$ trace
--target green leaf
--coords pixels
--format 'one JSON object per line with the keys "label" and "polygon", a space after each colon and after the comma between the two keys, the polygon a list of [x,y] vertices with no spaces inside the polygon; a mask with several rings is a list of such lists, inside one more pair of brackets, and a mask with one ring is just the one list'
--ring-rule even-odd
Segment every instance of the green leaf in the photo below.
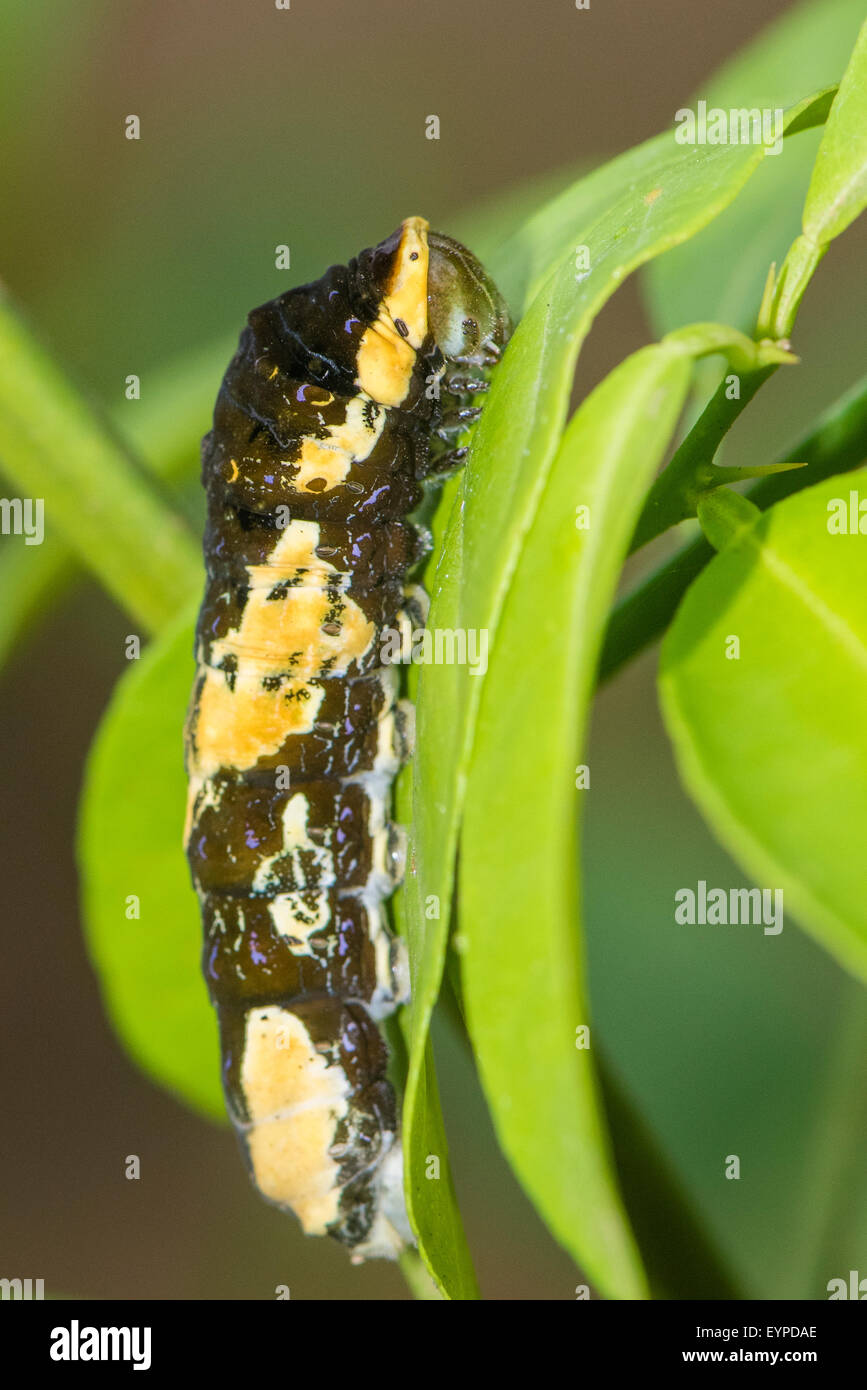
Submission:
{"label": "green leaf", "polygon": [[[480,1295],[458,1205],[448,1154],[448,1144],[441,1110],[432,1043],[428,1038],[418,1095],[419,1132],[426,1146],[426,1166],[405,1164],[405,1189],[408,1211],[424,1264],[443,1295],[451,1300],[477,1300]],[[439,1179],[433,1182],[425,1172],[429,1155],[440,1160]],[[432,1187],[437,1189],[435,1201],[429,1200],[428,1190]]]}
{"label": "green leaf", "polygon": [[843,232],[867,205],[867,21],[861,30],[825,127],[804,208],[803,231],[810,240],[823,246]]}
{"label": "green leaf", "polygon": [[[624,265],[630,269],[674,247],[708,224],[731,203],[738,191],[768,152],[761,146],[685,146],[676,144],[673,130],[668,130],[592,171],[538,211],[490,257],[489,270],[512,306],[525,309],[534,301],[559,263],[565,258],[574,263],[577,249],[586,244],[594,254],[598,247],[590,238],[616,209],[620,221],[605,228],[613,248],[624,237]],[[785,116],[785,130],[807,128],[824,120],[832,93],[823,91],[792,106]],[[661,238],[655,248],[630,262],[629,248],[635,249],[638,215],[646,213],[648,238]],[[687,207],[691,190],[707,204]],[[687,216],[695,217],[688,231],[680,231],[680,220]],[[672,221],[664,226],[669,213]]]}
{"label": "green leaf", "polygon": [[517,319],[525,312],[554,268],[576,242],[576,230],[590,225],[603,214],[615,191],[627,181],[629,169],[650,146],[660,145],[666,140],[663,134],[576,179],[527,217],[525,222],[490,251],[486,265]]}
{"label": "green leaf", "polygon": [[[428,1036],[418,1083],[415,1137],[420,1161],[404,1163],[404,1185],[408,1214],[424,1265],[443,1297],[455,1300],[472,1300],[480,1297],[471,1255],[461,1219],[449,1157],[448,1143],[440,1101],[432,1039]],[[409,826],[412,814],[412,769],[405,767],[396,783],[395,812],[398,823]],[[437,543],[441,538],[441,528],[453,502],[459,479],[455,478],[447,483],[441,505],[434,516],[434,536]],[[406,936],[406,893],[399,892],[392,901],[396,930]],[[400,1030],[408,1048],[411,1043],[410,1011],[403,1009],[399,1015]],[[440,1174],[437,1181],[428,1180],[426,1172],[428,1154],[439,1158]],[[407,693],[414,699],[417,693],[417,667],[409,667]],[[401,1084],[405,1093],[407,1078],[405,1069]]]}
{"label": "green leaf", "polygon": [[[850,492],[863,491],[867,476],[861,471],[845,478],[835,477],[783,501],[744,528],[740,516],[730,518],[738,532],[691,587],[663,644],[660,671],[662,709],[684,783],[720,841],[759,886],[784,890],[786,907],[848,970],[867,978],[867,900],[864,893],[863,842],[867,811],[867,605],[867,550],[857,534],[832,534],[829,504],[838,498],[849,513]],[[717,538],[726,501],[719,493],[713,503]],[[734,635],[740,640],[739,659],[726,659],[727,641]]]}
{"label": "green leaf", "polygon": [[[667,132],[593,174],[595,219],[575,228],[570,249],[520,323],[495,377],[451,511],[446,536],[433,570],[431,628],[486,632],[495,640],[500,611],[525,536],[529,530],[564,425],[577,353],[596,313],[633,268],[700,229],[734,198],[765,157],[759,147],[683,147]],[[426,1152],[418,1098],[430,1019],[439,989],[446,947],[458,827],[483,677],[471,676],[466,664],[423,666],[418,683],[418,740],[412,772],[411,823],[411,868],[404,891],[413,988],[409,1076],[404,1111],[406,1152],[412,1173],[423,1170]],[[592,269],[588,272],[575,270],[575,239],[590,247]],[[812,97],[788,114],[790,122],[816,106]],[[566,224],[563,202],[556,200],[554,216],[561,233]],[[425,910],[428,899],[439,903],[439,919],[431,920]],[[418,1200],[436,1202],[429,1183]]]}
{"label": "green leaf", "polygon": [[460,210],[448,223],[451,233],[474,252],[488,269],[517,318],[523,306],[523,278],[528,272],[528,264],[518,248],[526,245],[531,254],[532,238],[527,232],[539,209],[551,203],[568,189],[573,187],[591,171],[586,161],[580,166],[573,164],[527,178],[520,183],[467,209]]}
{"label": "green leaf", "polygon": [[[641,1266],[619,1198],[599,1097],[593,1051],[577,1048],[576,1027],[591,1022],[585,988],[575,835],[584,790],[576,791],[576,769],[581,763],[599,643],[640,503],[672,433],[689,386],[689,355],[682,343],[668,343],[642,350],[622,363],[585,402],[566,431],[505,605],[486,680],[467,790],[460,862],[460,942],[465,1004],[482,1080],[500,1142],[528,1193],[557,1237],[609,1298],[637,1298],[646,1293]],[[578,529],[575,509],[589,508],[589,530]]]}
{"label": "green leaf", "polygon": [[691,241],[649,265],[642,278],[643,295],[655,330],[661,334],[691,319],[716,318],[752,333],[770,263],[780,262],[799,231],[804,196],[818,145],[818,132],[813,131],[785,141],[782,155],[766,160],[761,179],[755,179],[723,215]]}
{"label": "green leaf", "polygon": [[[82,796],[79,844],[79,861],[86,940],[112,1023],[130,1055],[143,1070],[201,1114],[225,1120],[216,1024],[200,970],[201,934],[199,911],[182,845],[186,789],[181,726],[193,679],[193,629],[187,612],[158,638],[120,680],[90,752]],[[140,917],[127,919],[127,902],[132,894],[140,900]]]}
{"label": "green leaf", "polygon": [[[818,132],[785,142],[783,152],[767,161],[761,179],[754,180],[733,205],[698,236],[649,266],[642,279],[652,321],[659,334],[691,320],[714,318],[752,332],[769,264],[781,259],[801,229],[803,200],[818,146]],[[837,82],[845,67],[864,15],[863,0],[808,0],[786,12],[706,82],[693,98],[706,100],[708,107],[776,109],[791,105],[804,90],[817,90]]]}
{"label": "green leaf", "polygon": [[[693,156],[699,153],[699,167],[687,176],[700,180],[705,171],[702,161],[713,147],[690,148],[674,144],[674,131],[666,131],[581,178],[539,210],[491,253],[488,268],[516,315],[530,306],[559,262],[568,257],[574,261],[578,247],[588,244],[584,232],[605,216],[613,200],[628,193],[631,180],[640,181],[657,162],[666,167],[666,154],[689,165]],[[784,118],[785,131],[809,129],[824,122],[833,94],[833,87],[793,106]],[[708,215],[697,224],[697,230],[729,206],[734,195],[723,190],[718,201],[712,179],[708,179],[704,192],[709,201]],[[767,152],[763,147],[752,147],[745,179]],[[675,235],[653,254],[676,247],[684,238]],[[642,189],[650,201],[658,195],[651,184]],[[694,314],[685,318],[715,318],[721,316]],[[621,235],[629,235],[628,222],[619,228]],[[727,147],[732,155],[738,147]],[[750,147],[741,147],[742,156]]]}
{"label": "green leaf", "polygon": [[179,604],[200,586],[201,565],[198,547],[189,531],[63,376],[46,352],[39,346],[7,300],[0,295],[0,460],[3,471],[24,496],[44,499],[47,524],[60,535],[117,600],[151,632],[173,617]]}

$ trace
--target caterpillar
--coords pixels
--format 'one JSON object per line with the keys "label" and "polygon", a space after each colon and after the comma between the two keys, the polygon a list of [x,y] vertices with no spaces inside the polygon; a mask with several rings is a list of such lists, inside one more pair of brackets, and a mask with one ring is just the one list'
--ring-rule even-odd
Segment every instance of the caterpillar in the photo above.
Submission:
{"label": "caterpillar", "polygon": [[203,970],[218,1019],[226,1106],[256,1186],[267,1200],[296,1214],[305,1233],[332,1235],[351,1249],[353,1258],[395,1257],[411,1239],[402,1196],[402,1163],[395,1093],[386,1075],[388,1054],[378,1023],[409,997],[403,942],[389,931],[384,903],[402,879],[406,834],[389,819],[390,782],[413,748],[413,709],[399,693],[399,672],[382,654],[383,634],[397,631],[405,661],[414,631],[426,621],[427,595],[408,579],[431,547],[426,529],[411,519],[431,481],[458,467],[467,451],[462,436],[481,410],[475,402],[510,335],[507,307],[477,259],[461,245],[412,216],[382,243],[252,311],[218,393],[211,430],[202,441],[202,478],[208,500],[204,542],[206,586],[196,631],[197,671],[184,735],[189,786],[185,842],[204,929]]}

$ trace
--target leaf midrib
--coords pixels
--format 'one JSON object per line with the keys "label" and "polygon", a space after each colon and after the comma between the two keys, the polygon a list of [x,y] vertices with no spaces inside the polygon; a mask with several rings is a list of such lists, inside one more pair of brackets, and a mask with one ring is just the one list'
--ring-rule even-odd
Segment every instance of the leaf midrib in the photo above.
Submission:
{"label": "leaf midrib", "polygon": [[763,542],[754,530],[743,536],[743,545],[752,547],[760,562],[778,581],[828,632],[838,638],[841,645],[858,665],[867,673],[867,644],[843,617],[821,598],[785,559],[768,542]]}

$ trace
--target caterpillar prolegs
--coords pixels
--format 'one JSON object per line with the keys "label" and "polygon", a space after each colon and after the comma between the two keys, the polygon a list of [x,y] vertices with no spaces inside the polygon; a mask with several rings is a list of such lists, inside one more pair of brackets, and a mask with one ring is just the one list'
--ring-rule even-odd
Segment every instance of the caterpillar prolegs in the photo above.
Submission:
{"label": "caterpillar prolegs", "polygon": [[400,1141],[394,1093],[386,1077],[387,1049],[377,1024],[409,995],[403,944],[388,931],[384,903],[401,879],[404,835],[389,819],[390,784],[412,746],[412,707],[399,697],[397,669],[382,657],[383,633],[401,632],[407,653],[413,630],[425,620],[425,591],[407,580],[430,546],[426,531],[408,519],[423,497],[423,482],[458,465],[466,450],[457,446],[510,332],[506,306],[475,257],[414,216],[379,246],[254,310],[220,388],[212,429],[203,442],[203,477],[208,503],[205,537],[206,589],[197,629],[197,672],[185,735],[190,788],[185,840],[204,925],[203,969],[219,1021],[226,1102],[257,1187],[266,1199],[296,1213],[305,1232],[334,1235],[361,1258],[396,1255],[409,1236],[402,1196]]}

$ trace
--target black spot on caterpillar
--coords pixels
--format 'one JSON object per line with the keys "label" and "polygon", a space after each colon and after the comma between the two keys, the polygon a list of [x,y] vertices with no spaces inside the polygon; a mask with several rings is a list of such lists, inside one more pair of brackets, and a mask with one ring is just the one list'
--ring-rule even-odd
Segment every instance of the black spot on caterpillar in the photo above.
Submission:
{"label": "black spot on caterpillar", "polygon": [[410,633],[426,616],[424,591],[406,579],[426,553],[427,535],[408,519],[423,497],[423,482],[459,464],[466,450],[457,446],[510,332],[506,306],[476,259],[465,248],[412,217],[379,246],[252,311],[219,392],[212,431],[203,440],[203,479],[209,503],[204,545],[207,580],[197,631],[197,674],[185,733],[190,788],[185,842],[204,922],[204,972],[219,1021],[227,1105],[257,1186],[267,1199],[296,1213],[307,1233],[331,1233],[359,1257],[394,1256],[409,1238],[403,1199],[396,1102],[386,1075],[387,1049],[376,1023],[408,997],[403,943],[390,935],[383,904],[402,878],[403,832],[389,820],[390,784],[411,750],[412,708],[398,697],[397,670],[381,659],[383,632]]}

